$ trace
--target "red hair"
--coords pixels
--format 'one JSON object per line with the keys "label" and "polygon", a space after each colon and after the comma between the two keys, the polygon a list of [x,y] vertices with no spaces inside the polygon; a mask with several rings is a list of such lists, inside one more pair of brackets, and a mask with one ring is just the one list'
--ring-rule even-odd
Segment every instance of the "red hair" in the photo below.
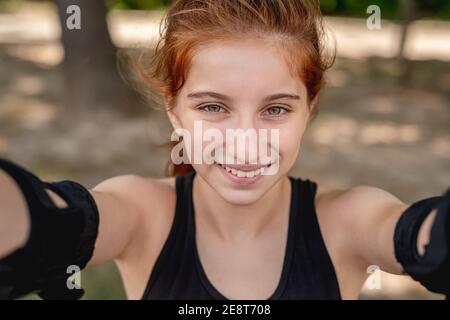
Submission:
{"label": "red hair", "polygon": [[[324,84],[324,72],[332,66],[335,58],[335,54],[327,54],[325,48],[325,38],[319,1],[315,0],[180,0],[173,2],[166,12],[160,27],[160,37],[152,58],[147,66],[138,68],[139,74],[147,86],[158,98],[158,104],[164,104],[166,108],[172,107],[179,91],[184,85],[189,69],[191,60],[197,47],[208,42],[229,39],[258,38],[270,41],[278,48],[295,76],[302,80],[306,87],[308,95],[308,102],[314,119],[318,111],[316,99]],[[170,176],[184,174],[192,169],[191,165],[174,165],[169,171]]]}

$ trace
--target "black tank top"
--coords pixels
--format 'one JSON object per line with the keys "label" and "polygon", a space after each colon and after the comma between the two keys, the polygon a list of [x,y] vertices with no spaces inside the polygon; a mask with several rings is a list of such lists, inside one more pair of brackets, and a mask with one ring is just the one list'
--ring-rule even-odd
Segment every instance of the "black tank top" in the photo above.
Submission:
{"label": "black tank top", "polygon": [[[289,220],[288,236],[281,276],[277,287],[269,299],[341,299],[338,282],[332,262],[322,237],[315,211],[314,200],[317,184],[309,179],[304,180],[289,177],[292,187]],[[192,195],[192,188],[195,172],[191,172],[183,176],[176,177],[176,192],[177,196],[175,216],[168,236],[156,261],[142,298],[143,300],[157,299],[164,300],[168,299],[183,300],[210,299],[227,299],[213,285],[209,280],[201,264],[197,249],[195,237],[195,219]]]}

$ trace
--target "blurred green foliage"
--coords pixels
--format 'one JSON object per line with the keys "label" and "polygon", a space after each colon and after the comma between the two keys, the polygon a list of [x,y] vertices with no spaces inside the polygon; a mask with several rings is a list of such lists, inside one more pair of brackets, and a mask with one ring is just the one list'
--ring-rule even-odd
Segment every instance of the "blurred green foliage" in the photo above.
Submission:
{"label": "blurred green foliage", "polygon": [[106,0],[107,6],[112,9],[122,9],[143,10],[160,10],[166,8],[174,0]]}
{"label": "blurred green foliage", "polygon": [[99,299],[104,300],[119,300],[126,299],[126,297],[121,278],[118,270],[113,262],[109,262],[99,266],[89,267],[85,270],[82,273],[81,283],[86,292],[86,293],[83,299],[91,300],[95,300]]}
{"label": "blurred green foliage", "polygon": [[[371,5],[378,5],[381,9],[381,14],[384,19],[394,19],[398,17],[399,5],[399,1],[391,0],[320,0],[322,11],[327,15],[359,17],[367,17],[366,9]],[[411,1],[415,1],[418,17],[425,18],[431,18],[450,19],[450,0],[409,0]]]}

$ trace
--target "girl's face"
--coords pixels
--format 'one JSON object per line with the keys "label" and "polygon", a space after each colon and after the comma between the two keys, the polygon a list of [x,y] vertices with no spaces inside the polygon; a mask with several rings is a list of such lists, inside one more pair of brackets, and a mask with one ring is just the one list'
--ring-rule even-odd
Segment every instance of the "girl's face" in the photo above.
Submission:
{"label": "girl's face", "polygon": [[[252,40],[230,41],[215,42],[199,48],[193,57],[186,81],[175,100],[173,108],[167,113],[175,128],[182,128],[190,133],[192,150],[189,157],[198,175],[228,203],[243,205],[250,204],[258,200],[282,178],[286,176],[296,160],[299,152],[301,142],[310,114],[307,101],[307,90],[301,80],[293,76],[281,53],[267,42]],[[204,152],[207,147],[215,150],[216,155],[223,151],[223,159],[218,158],[214,164],[197,164],[193,162],[194,146],[197,142]],[[203,132],[213,128],[223,133],[223,142],[216,138],[206,142],[202,135],[194,132],[195,125],[199,128],[200,122]],[[256,140],[249,137],[237,142],[226,138],[229,129],[256,133]],[[266,151],[262,154],[260,129],[267,129]],[[270,165],[262,161],[262,155],[270,155]],[[271,132],[278,132],[278,142],[275,134],[271,140]],[[236,151],[244,145],[243,153]],[[227,167],[221,166],[225,163]]]}

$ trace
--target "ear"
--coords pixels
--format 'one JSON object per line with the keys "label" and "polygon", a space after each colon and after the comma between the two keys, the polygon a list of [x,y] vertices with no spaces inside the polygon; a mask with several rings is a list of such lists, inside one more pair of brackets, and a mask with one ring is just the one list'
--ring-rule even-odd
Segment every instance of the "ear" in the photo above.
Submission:
{"label": "ear", "polygon": [[308,114],[308,123],[312,121],[317,115],[317,110],[316,110],[318,102],[319,102],[319,95],[316,95],[316,96],[310,103],[308,107],[309,111],[310,110]]}
{"label": "ear", "polygon": [[184,128],[182,127],[180,119],[178,115],[176,106],[172,106],[169,99],[168,101],[166,98],[165,103],[165,109],[169,119],[173,128],[173,129]]}

